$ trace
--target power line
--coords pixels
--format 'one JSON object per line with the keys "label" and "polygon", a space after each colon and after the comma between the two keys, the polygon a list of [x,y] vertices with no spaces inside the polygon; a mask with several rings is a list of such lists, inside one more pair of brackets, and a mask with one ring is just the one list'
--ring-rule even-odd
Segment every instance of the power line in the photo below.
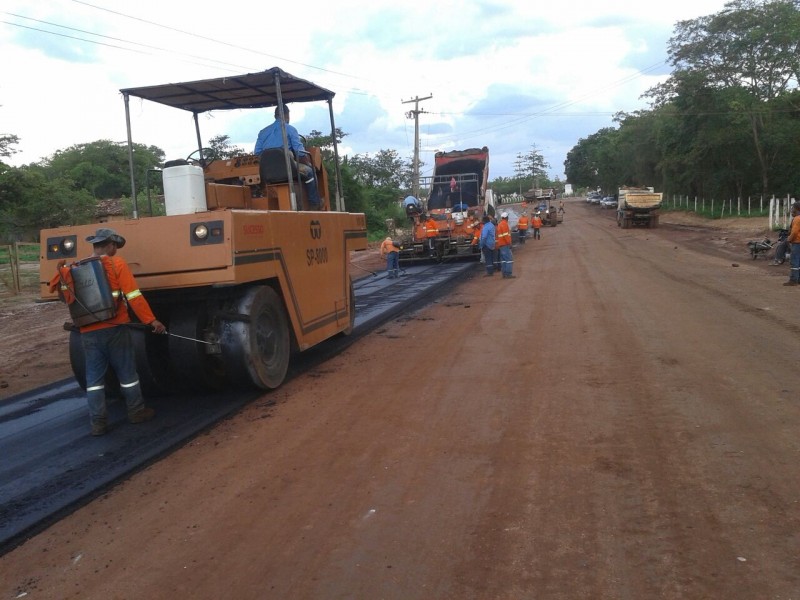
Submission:
{"label": "power line", "polygon": [[245,51],[309,68],[320,71],[351,78],[361,79],[352,75],[331,70],[271,54],[258,50],[226,42],[213,38],[197,34],[187,31],[130,15],[86,2],[82,0],[71,0],[74,2],[97,10],[104,11],[119,16],[153,26],[175,32],[232,48]]}
{"label": "power line", "polygon": [[[249,67],[221,61],[215,59],[197,55],[189,54],[122,38],[118,38],[42,20],[4,11],[3,14],[20,19],[25,19],[53,27],[74,31],[86,35],[119,42],[128,46],[122,46],[25,25],[8,21],[0,21],[0,23],[49,35],[148,56],[164,55],[174,60],[178,56],[182,56],[191,60],[177,59],[181,62],[203,66],[211,66],[232,72],[257,71],[261,67]],[[331,74],[353,79],[363,79],[356,76],[280,57],[256,50],[247,48],[160,24],[77,0],[72,1],[99,10],[186,35],[233,48],[281,60]],[[357,95],[369,95],[371,93],[349,87],[346,92]],[[130,46],[136,46],[143,49],[153,50],[155,52],[147,52]]]}
{"label": "power line", "polygon": [[[205,58],[205,57],[178,52],[164,48],[105,35],[37,19],[21,15],[6,12],[7,15],[36,22],[41,24],[68,30],[83,34],[97,37],[156,51],[160,53],[167,53],[171,55],[179,55],[194,59],[213,62],[219,65],[223,65],[229,67],[235,67],[239,71],[247,68],[241,66]],[[105,43],[93,40],[41,29],[7,21],[2,21],[2,23],[30,30],[84,42],[138,53],[146,55],[153,55],[153,53],[141,51],[128,47]]]}

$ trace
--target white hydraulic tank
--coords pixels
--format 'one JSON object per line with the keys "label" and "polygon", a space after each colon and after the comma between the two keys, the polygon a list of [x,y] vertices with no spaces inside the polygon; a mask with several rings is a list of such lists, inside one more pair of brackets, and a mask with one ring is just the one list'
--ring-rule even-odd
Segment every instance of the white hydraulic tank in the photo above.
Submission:
{"label": "white hydraulic tank", "polygon": [[202,212],[207,210],[204,175],[201,167],[194,165],[180,165],[166,168],[162,170],[166,214],[167,216]]}

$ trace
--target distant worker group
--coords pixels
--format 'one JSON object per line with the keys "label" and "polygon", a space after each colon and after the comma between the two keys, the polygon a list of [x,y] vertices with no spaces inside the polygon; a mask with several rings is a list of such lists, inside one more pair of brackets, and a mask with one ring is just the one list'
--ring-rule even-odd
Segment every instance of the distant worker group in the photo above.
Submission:
{"label": "distant worker group", "polygon": [[[534,239],[541,239],[541,230],[543,223],[538,211],[533,214],[524,209],[516,221],[516,233],[512,231],[512,216],[508,210],[501,211],[497,218],[489,214],[480,215],[480,211],[470,209],[463,211],[450,210],[438,215],[437,209],[429,210],[430,206],[425,207],[415,196],[406,196],[402,203],[414,230],[414,246],[401,249],[389,236],[383,241],[380,247],[380,256],[386,260],[386,269],[390,279],[398,276],[400,254],[415,253],[419,258],[426,257],[441,261],[450,255],[463,254],[465,243],[478,255],[488,277],[499,271],[504,279],[515,278],[513,271],[513,243],[525,244],[532,229]],[[455,243],[459,245],[457,251],[453,250]]]}
{"label": "distant worker group", "polygon": [[485,265],[486,276],[492,276],[499,266],[503,278],[515,278],[512,272],[513,266],[512,240],[508,212],[503,212],[497,226],[488,215],[484,215],[480,232],[479,244],[482,255],[482,261]]}

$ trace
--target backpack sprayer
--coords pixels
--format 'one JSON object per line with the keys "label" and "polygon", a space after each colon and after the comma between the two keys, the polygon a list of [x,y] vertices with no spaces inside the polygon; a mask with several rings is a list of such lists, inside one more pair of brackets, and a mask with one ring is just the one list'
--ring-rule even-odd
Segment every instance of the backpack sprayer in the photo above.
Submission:
{"label": "backpack sprayer", "polygon": [[[62,297],[67,304],[74,326],[79,327],[111,319],[116,315],[120,297],[125,298],[121,291],[112,291],[101,256],[94,256],[75,263],[69,266],[70,273],[72,280],[72,286],[67,282],[59,269],[61,283]],[[164,333],[170,336],[213,346],[217,343],[180,335],[165,331]],[[122,325],[152,332],[152,326],[140,323],[126,323]],[[72,301],[62,292],[67,291],[71,292]]]}

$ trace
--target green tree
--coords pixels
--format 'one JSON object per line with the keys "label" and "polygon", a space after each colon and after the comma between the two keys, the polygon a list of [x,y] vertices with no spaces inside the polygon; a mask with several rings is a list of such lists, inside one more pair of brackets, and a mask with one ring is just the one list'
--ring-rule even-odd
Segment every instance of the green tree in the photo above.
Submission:
{"label": "green tree", "polygon": [[209,139],[209,147],[213,149],[216,157],[222,159],[227,159],[242,155],[247,154],[245,150],[239,147],[230,144],[230,139],[228,135],[219,135]]}
{"label": "green tree", "polygon": [[[40,163],[50,178],[73,181],[75,188],[87,191],[96,198],[118,198],[131,192],[127,143],[119,143],[106,140],[99,140],[94,142],[72,146],[64,150],[60,150]],[[133,148],[134,172],[138,188],[144,187],[148,170],[160,166],[164,160],[164,152],[157,147],[134,144]]]}
{"label": "green tree", "polygon": [[531,150],[525,153],[518,153],[515,165],[515,172],[520,179],[530,178],[533,183],[533,188],[541,188],[543,182],[547,181],[547,170],[551,166],[545,161],[541,152],[537,150],[535,146],[532,146]]}
{"label": "green tree", "polygon": [[[349,184],[351,190],[345,189],[345,196],[348,210],[360,210],[366,214],[368,231],[373,238],[386,232],[386,219],[394,219],[397,223],[405,217],[398,200],[406,195],[411,186],[411,161],[402,161],[395,150],[381,150],[373,158],[369,154],[346,157],[343,161],[343,172],[346,168],[348,180],[343,176],[343,183]],[[355,203],[350,200],[354,197],[357,199]],[[359,191],[353,195],[355,189]]]}
{"label": "green tree", "polygon": [[358,182],[367,187],[377,188],[381,187],[399,190],[411,190],[412,168],[411,161],[401,159],[395,150],[381,149],[373,158],[368,154],[354,156],[350,158],[349,163]]}
{"label": "green tree", "polygon": [[569,181],[580,187],[595,189],[599,187],[608,191],[616,189],[620,185],[623,170],[619,166],[625,162],[617,153],[617,140],[619,136],[618,130],[612,127],[608,127],[579,140],[578,144],[569,151],[565,163],[565,172]]}
{"label": "green tree", "polygon": [[700,88],[742,90],[742,94],[732,94],[733,101],[728,105],[728,111],[744,116],[749,127],[750,140],[759,168],[762,192],[769,191],[770,174],[779,152],[776,137],[780,133],[775,127],[776,116],[772,108],[774,100],[797,85],[800,72],[800,7],[792,0],[757,1],[753,0],[734,0],[727,3],[721,12],[695,19],[679,22],[668,46],[671,63],[676,70],[666,83],[651,90],[649,94],[662,105],[673,98],[682,78],[687,74],[701,79]]}
{"label": "green tree", "polygon": [[95,199],[85,190],[77,189],[72,181],[66,179],[48,177],[42,169],[29,167],[0,169],[0,228],[5,237],[37,237],[40,229],[88,222],[92,220],[96,204]]}
{"label": "green tree", "polygon": [[[333,135],[323,135],[319,130],[312,130],[308,135],[304,136],[304,145],[307,147],[320,147],[323,160],[330,163],[334,160],[333,141]],[[337,147],[341,144],[342,140],[349,134],[344,133],[338,126],[335,130],[335,135]]]}
{"label": "green tree", "polygon": [[[18,136],[11,134],[0,134],[0,158],[7,158],[19,151],[11,147],[18,144],[20,141]],[[1,160],[0,164],[2,164]]]}

